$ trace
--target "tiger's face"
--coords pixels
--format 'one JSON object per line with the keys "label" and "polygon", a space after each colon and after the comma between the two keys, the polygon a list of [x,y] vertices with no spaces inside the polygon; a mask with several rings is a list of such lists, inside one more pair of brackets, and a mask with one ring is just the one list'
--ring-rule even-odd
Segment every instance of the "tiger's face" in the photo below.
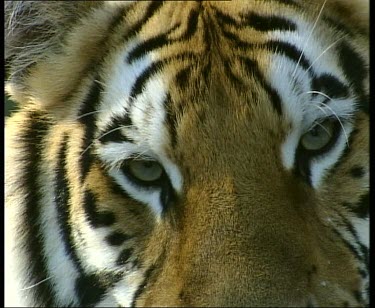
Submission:
{"label": "tiger's face", "polygon": [[[368,213],[364,209],[368,192],[368,87],[367,20],[360,13],[361,3],[329,1],[310,4],[294,1],[79,3],[79,19],[50,39],[47,53],[25,69],[27,74],[13,76],[7,88],[24,105],[23,110],[8,122],[10,149],[17,141],[16,135],[29,130],[27,123],[35,112],[48,123],[40,143],[43,150],[39,156],[37,184],[41,191],[43,214],[39,219],[43,241],[44,269],[54,290],[54,304],[92,305],[199,306],[360,306],[365,304],[368,269]],[[9,165],[18,159],[19,152],[13,150]],[[357,28],[346,26],[347,22],[356,22]]]}

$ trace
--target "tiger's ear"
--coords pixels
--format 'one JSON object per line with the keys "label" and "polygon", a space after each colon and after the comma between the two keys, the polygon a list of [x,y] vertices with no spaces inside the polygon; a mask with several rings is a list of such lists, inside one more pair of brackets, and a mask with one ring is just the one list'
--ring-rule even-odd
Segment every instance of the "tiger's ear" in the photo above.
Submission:
{"label": "tiger's ear", "polygon": [[[97,1],[5,1],[5,52],[6,74],[8,78],[6,85],[6,90],[13,100],[21,104],[34,103],[44,105],[45,108],[65,103],[59,100],[69,93],[79,73],[83,71],[92,57],[99,47],[95,45],[104,33],[103,26],[109,19],[110,12],[95,15],[96,25],[91,25],[85,18],[93,13],[102,3]],[[80,30],[73,31],[79,24]]]}

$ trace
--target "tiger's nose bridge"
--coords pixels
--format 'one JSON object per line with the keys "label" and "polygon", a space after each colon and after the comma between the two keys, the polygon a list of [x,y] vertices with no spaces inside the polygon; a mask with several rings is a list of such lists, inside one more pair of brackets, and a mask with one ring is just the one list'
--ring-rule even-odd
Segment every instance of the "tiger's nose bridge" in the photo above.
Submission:
{"label": "tiger's nose bridge", "polygon": [[[280,303],[285,303],[291,295],[295,298],[303,298],[306,290],[307,277],[295,274],[309,268],[310,260],[308,256],[308,250],[304,244],[304,230],[289,225],[289,220],[281,214],[273,215],[268,210],[262,209],[262,204],[251,198],[238,197],[231,181],[223,179],[219,182],[222,190],[211,191],[209,183],[204,189],[201,185],[194,194],[194,185],[187,201],[188,207],[187,212],[184,216],[180,240],[171,250],[169,261],[165,263],[165,275],[160,279],[168,281],[165,285],[170,284],[170,280],[176,279],[177,283],[171,287],[170,295],[186,305],[204,305],[208,304],[216,306],[246,305],[259,303],[268,304],[268,298],[281,298]],[[169,270],[167,264],[173,264]]]}
{"label": "tiger's nose bridge", "polygon": [[[294,299],[304,300],[309,290],[307,273],[314,261],[309,242],[310,236],[304,221],[291,203],[295,201],[292,197],[280,196],[282,189],[278,192],[253,181],[243,181],[243,186],[239,186],[232,176],[215,177],[202,182],[190,183],[182,204],[176,205],[182,208],[178,221],[179,225],[160,272],[155,277],[155,282],[146,288],[148,290],[145,304],[152,303],[157,305],[190,306],[225,306],[284,305]],[[294,302],[295,306],[305,306],[304,302]],[[270,303],[270,299],[279,299]]]}
{"label": "tiger's nose bridge", "polygon": [[[272,262],[271,258],[277,259],[273,253],[253,253],[260,249],[255,242],[252,253],[249,244],[244,244],[241,249],[240,245],[232,245],[224,236],[222,240],[209,247],[202,240],[200,249],[191,244],[187,244],[178,252],[180,257],[168,259],[165,265],[164,274],[159,276],[156,283],[151,287],[151,292],[147,292],[149,302],[158,305],[181,306],[260,306],[293,304],[297,306],[302,306],[307,293],[307,283],[303,277],[295,274],[304,266],[293,260],[283,263]],[[163,292],[156,291],[163,286]],[[233,240],[238,242],[238,238]]]}

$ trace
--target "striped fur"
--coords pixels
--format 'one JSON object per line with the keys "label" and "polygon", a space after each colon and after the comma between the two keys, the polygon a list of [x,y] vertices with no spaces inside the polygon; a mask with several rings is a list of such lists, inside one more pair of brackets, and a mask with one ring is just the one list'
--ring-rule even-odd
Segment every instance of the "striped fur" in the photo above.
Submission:
{"label": "striped fur", "polygon": [[[368,5],[366,1],[239,0],[235,1],[104,1],[6,2],[6,61],[9,77],[5,88],[21,108],[6,123],[5,297],[7,306],[237,306],[360,307],[368,305],[369,192],[368,37]],[[334,122],[329,143],[317,152],[307,150],[302,141],[306,135],[324,125],[325,121]],[[155,161],[162,169],[158,179],[147,183],[134,174],[131,163],[138,160]]]}

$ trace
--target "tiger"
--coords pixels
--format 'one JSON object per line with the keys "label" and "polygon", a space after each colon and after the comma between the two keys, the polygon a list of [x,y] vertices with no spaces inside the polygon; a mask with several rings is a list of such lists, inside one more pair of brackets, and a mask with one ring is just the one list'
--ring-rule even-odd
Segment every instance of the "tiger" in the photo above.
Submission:
{"label": "tiger", "polygon": [[5,306],[92,307],[184,306],[313,307],[367,307],[369,302],[369,2],[364,0],[234,0],[224,1],[11,1],[5,2],[5,46],[6,92],[19,107],[6,121],[5,144]]}

